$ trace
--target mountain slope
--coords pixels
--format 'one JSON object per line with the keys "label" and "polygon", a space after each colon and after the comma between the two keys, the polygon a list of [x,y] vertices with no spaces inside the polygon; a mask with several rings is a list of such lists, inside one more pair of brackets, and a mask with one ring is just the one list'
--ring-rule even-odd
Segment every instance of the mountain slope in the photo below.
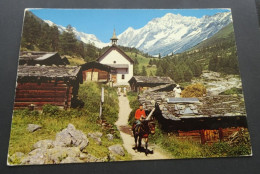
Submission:
{"label": "mountain slope", "polygon": [[210,38],[204,41],[190,49],[181,53],[170,56],[166,56],[165,58],[151,62],[157,66],[157,75],[167,75],[173,79],[177,82],[189,82],[194,77],[199,77],[203,70],[208,70],[225,74],[230,74],[239,75],[239,70],[237,52],[233,27],[232,22],[218,32]]}
{"label": "mountain slope", "polygon": [[224,41],[222,40],[230,39],[234,37],[234,33],[233,22],[229,24],[223,28],[218,32],[210,38],[203,41],[197,45],[191,48],[190,50],[197,49],[204,47],[207,47],[215,43],[222,42]]}
{"label": "mountain slope", "polygon": [[[118,36],[118,44],[123,46],[130,47],[134,47],[142,51],[151,55],[158,55],[159,53],[163,56],[173,53],[180,53],[187,50],[196,45],[204,40],[208,39],[232,21],[231,12],[225,12],[223,13],[218,13],[212,16],[204,16],[201,18],[182,16],[180,14],[174,15],[176,14],[169,13],[164,16],[160,18],[155,18],[150,21],[143,27],[139,29],[135,29],[130,27]],[[102,48],[109,45],[109,43],[104,43],[98,39],[95,35],[77,31],[75,27],[73,30],[78,39],[86,43],[94,43],[98,48]],[[58,27],[60,32],[64,31],[66,27],[57,25],[50,21],[46,20],[44,21],[50,25],[50,26],[55,25]]]}
{"label": "mountain slope", "polygon": [[218,13],[212,16],[204,16],[201,18],[191,17],[187,17],[173,14],[169,13],[161,18],[155,18],[142,28],[136,30],[130,27],[128,29],[118,36],[120,45],[131,47],[135,47],[139,49],[152,55],[158,55],[159,53],[164,56],[171,53],[179,53],[184,51],[190,48],[206,39],[211,37],[221,29],[227,25],[232,21],[231,12],[225,12],[223,13]]}
{"label": "mountain slope", "polygon": [[[75,27],[73,27],[73,31],[77,38],[79,40],[87,44],[90,43],[94,44],[96,47],[101,48],[102,48],[109,45],[109,43],[104,43],[97,38],[94,34],[89,34],[82,32],[77,31]],[[62,32],[66,30],[66,27],[59,25],[56,24],[49,20],[44,20],[44,22],[45,22],[50,26],[57,26],[60,32]]]}

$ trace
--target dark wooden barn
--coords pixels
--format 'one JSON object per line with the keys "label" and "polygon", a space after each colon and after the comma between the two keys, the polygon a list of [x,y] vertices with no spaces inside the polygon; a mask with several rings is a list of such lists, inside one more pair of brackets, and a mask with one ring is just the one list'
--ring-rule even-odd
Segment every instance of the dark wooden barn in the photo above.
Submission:
{"label": "dark wooden barn", "polygon": [[36,109],[41,109],[43,105],[48,104],[55,105],[65,109],[69,108],[76,105],[78,95],[79,83],[82,83],[82,75],[80,67],[72,66],[30,66],[18,65],[18,73],[15,102],[14,105],[14,109],[23,108],[33,107]]}
{"label": "dark wooden barn", "polygon": [[133,76],[129,81],[130,86],[132,91],[139,92],[150,88],[159,86],[164,85],[168,85],[168,88],[165,87],[166,90],[172,90],[174,85],[175,85],[175,82],[169,77],[150,76]]}
{"label": "dark wooden barn", "polygon": [[176,134],[180,138],[191,138],[200,141],[204,144],[205,142],[210,144],[217,141],[225,140],[235,131],[237,131],[242,128],[247,130],[247,126],[245,106],[244,104],[243,97],[239,96],[222,95],[216,96],[209,96],[197,98],[173,98],[174,93],[170,92],[147,92],[139,95],[139,102],[145,106],[146,110],[150,110],[155,107],[157,108],[153,114],[160,124],[163,130],[167,132]]}
{"label": "dark wooden barn", "polygon": [[23,51],[25,52],[20,52],[19,59],[19,65],[49,65],[47,66],[56,65],[64,65],[69,64],[67,58],[61,58],[59,54],[56,52],[45,52],[29,51],[31,52]]}
{"label": "dark wooden barn", "polygon": [[110,74],[115,72],[116,70],[116,69],[110,66],[93,61],[94,62],[89,62],[82,65],[81,64],[82,69],[82,73],[83,81],[93,81],[98,82],[105,83],[109,82],[110,78]]}

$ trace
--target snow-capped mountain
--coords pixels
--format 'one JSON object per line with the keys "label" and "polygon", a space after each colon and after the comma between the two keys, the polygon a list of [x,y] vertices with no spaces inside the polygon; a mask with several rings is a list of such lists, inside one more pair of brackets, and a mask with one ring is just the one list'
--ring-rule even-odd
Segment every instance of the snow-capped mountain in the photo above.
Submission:
{"label": "snow-capped mountain", "polygon": [[[179,53],[184,51],[196,45],[206,39],[211,37],[221,29],[232,21],[231,12],[225,12],[223,13],[218,13],[212,16],[204,16],[200,18],[183,16],[179,14],[175,14],[169,13],[160,18],[155,18],[148,22],[144,27],[137,29],[130,27],[118,36],[118,45],[130,47],[134,47],[142,51],[151,55],[158,55],[159,53],[163,56],[173,53]],[[74,27],[73,30],[76,35],[78,39],[86,43],[94,43],[97,47],[101,48],[109,45],[109,43],[104,43],[98,39],[95,35],[77,31]],[[44,21],[50,25],[50,26],[55,25],[58,27],[60,32],[64,31],[66,28],[63,26],[57,25],[50,21],[46,20]]]}
{"label": "snow-capped mountain", "polygon": [[[102,48],[109,45],[109,43],[104,43],[97,38],[94,34],[89,34],[82,32],[77,31],[76,28],[73,27],[73,31],[75,34],[78,40],[80,40],[85,43],[94,43],[96,47],[101,48]],[[49,20],[44,20],[44,22],[46,22],[49,26],[53,26],[55,25],[57,26],[59,31],[62,32],[66,30],[66,27],[60,25],[56,25],[56,24]]]}
{"label": "snow-capped mountain", "polygon": [[216,33],[221,29],[232,21],[231,12],[225,12],[223,13],[218,13],[212,16],[203,16],[202,18],[190,17],[181,16],[180,14],[174,15],[176,14],[169,13],[161,18],[156,18],[152,20],[145,26],[139,29],[134,29],[130,27],[118,36],[118,44],[123,46],[134,47],[139,49],[152,55],[158,55],[159,53],[164,56],[171,53],[179,53],[184,51],[194,46],[204,40],[212,36]]}

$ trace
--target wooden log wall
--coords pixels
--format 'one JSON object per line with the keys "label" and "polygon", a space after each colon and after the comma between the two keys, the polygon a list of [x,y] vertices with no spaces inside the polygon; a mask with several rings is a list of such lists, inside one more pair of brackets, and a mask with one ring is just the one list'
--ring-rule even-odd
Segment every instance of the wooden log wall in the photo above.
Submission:
{"label": "wooden log wall", "polygon": [[86,78],[86,72],[98,72],[98,80],[109,80],[109,73],[106,71],[101,70],[96,68],[92,69],[90,69],[82,71],[83,78],[84,82]]}
{"label": "wooden log wall", "polygon": [[[221,128],[217,130],[207,130],[207,129],[188,131],[182,131],[178,130],[178,134],[177,138],[182,139],[191,139],[191,140],[199,142],[203,144],[212,144],[216,142],[223,141],[227,141],[229,136],[233,134],[234,132],[238,131],[243,127],[234,127],[230,128],[221,129],[223,128]],[[247,131],[247,130],[245,127],[244,129]]]}
{"label": "wooden log wall", "polygon": [[62,81],[58,82],[51,81],[53,82],[47,83],[18,83],[17,87],[16,88],[16,95],[15,100],[14,109],[23,108],[28,108],[29,105],[34,104],[36,109],[41,109],[43,105],[48,104],[56,105],[57,106],[65,108],[63,109],[70,108],[71,104],[72,93],[73,87],[66,84]]}

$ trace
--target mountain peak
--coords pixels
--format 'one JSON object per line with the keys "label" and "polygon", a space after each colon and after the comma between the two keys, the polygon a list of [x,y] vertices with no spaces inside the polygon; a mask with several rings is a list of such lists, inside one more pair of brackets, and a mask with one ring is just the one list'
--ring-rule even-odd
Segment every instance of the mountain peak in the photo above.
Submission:
{"label": "mountain peak", "polygon": [[126,32],[134,31],[134,28],[130,26],[131,27],[128,27],[125,31],[125,32],[128,31]]}
{"label": "mountain peak", "polygon": [[49,20],[44,20],[44,22],[48,24],[50,26],[55,26],[56,24]]}
{"label": "mountain peak", "polygon": [[[134,47],[138,49],[151,55],[158,55],[160,52],[160,55],[164,56],[170,53],[180,53],[196,45],[206,39],[211,37],[221,29],[229,24],[232,20],[231,12],[225,12],[221,13],[217,13],[211,16],[206,15],[200,18],[189,16],[183,16],[179,14],[168,13],[163,16],[159,18],[155,18],[150,21],[144,26],[142,28],[136,29],[130,26],[122,33],[118,37],[118,44],[124,46],[130,47]],[[73,31],[78,39],[86,43],[94,43],[97,47],[101,48],[109,45],[109,43],[104,43],[98,39],[95,35],[77,31],[73,26]],[[52,21],[46,20],[44,21],[51,26],[56,25],[61,33],[67,29],[62,26],[54,24]]]}
{"label": "mountain peak", "polygon": [[231,14],[229,11],[224,13],[216,14],[212,16],[204,16],[200,18],[195,17],[191,16],[183,16],[179,14],[167,13],[163,17],[159,18],[154,18],[143,27],[135,30],[129,28],[124,32],[120,34],[120,38],[119,42],[121,46],[135,47],[143,52],[147,52],[151,55],[158,55],[159,52],[163,56],[173,52],[174,53],[179,53],[184,51],[196,45],[206,39],[212,36],[232,21]]}
{"label": "mountain peak", "polygon": [[171,17],[169,18],[180,17],[184,17],[178,13],[179,14],[168,13],[166,14],[161,18],[168,18]]}

